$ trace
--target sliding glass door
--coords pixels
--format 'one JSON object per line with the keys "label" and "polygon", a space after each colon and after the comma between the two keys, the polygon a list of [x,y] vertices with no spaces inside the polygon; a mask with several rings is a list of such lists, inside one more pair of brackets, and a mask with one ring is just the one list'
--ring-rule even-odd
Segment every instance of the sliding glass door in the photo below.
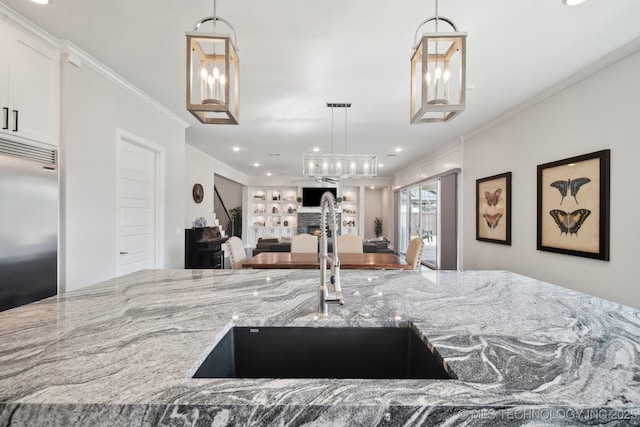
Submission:
{"label": "sliding glass door", "polygon": [[398,190],[396,194],[398,222],[397,220],[398,252],[405,255],[410,239],[417,237],[424,242],[422,264],[434,269],[445,270],[456,270],[458,266],[457,197],[457,179],[460,169],[454,169]]}
{"label": "sliding glass door", "polygon": [[434,179],[399,191],[399,210],[398,214],[399,224],[399,252],[405,254],[409,241],[416,236],[424,241],[423,263],[431,268],[438,268],[437,257],[438,213],[438,187],[439,179]]}

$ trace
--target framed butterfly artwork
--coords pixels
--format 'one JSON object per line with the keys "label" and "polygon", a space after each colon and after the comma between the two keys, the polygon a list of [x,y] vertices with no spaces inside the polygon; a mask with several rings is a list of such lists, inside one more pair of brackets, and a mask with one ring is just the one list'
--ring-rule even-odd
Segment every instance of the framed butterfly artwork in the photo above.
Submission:
{"label": "framed butterfly artwork", "polygon": [[610,178],[610,150],[600,151],[548,163],[537,166],[537,249],[547,251],[609,261]]}
{"label": "framed butterfly artwork", "polygon": [[502,244],[511,245],[511,172],[508,172],[476,180],[476,240]]}

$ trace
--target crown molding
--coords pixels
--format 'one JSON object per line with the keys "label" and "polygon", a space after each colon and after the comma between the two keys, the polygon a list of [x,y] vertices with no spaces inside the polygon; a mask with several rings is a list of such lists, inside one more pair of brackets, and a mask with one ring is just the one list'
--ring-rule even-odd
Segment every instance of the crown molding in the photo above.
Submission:
{"label": "crown molding", "polygon": [[59,44],[60,53],[66,56],[67,61],[76,66],[80,67],[84,64],[129,93],[144,103],[157,110],[184,128],[188,128],[190,124],[184,120],[171,110],[164,106],[120,75],[98,60],[69,41],[63,39]]}
{"label": "crown molding", "polygon": [[555,95],[581,81],[586,79],[596,73],[601,71],[626,58],[636,52],[640,50],[640,38],[637,38],[592,63],[558,83],[505,113],[462,136],[463,140],[471,139],[500,124],[554,95]]}
{"label": "crown molding", "polygon": [[12,9],[0,2],[0,18],[11,25],[21,30],[32,34],[38,37],[47,43],[55,47],[59,47],[59,42],[57,38],[32,23]]}

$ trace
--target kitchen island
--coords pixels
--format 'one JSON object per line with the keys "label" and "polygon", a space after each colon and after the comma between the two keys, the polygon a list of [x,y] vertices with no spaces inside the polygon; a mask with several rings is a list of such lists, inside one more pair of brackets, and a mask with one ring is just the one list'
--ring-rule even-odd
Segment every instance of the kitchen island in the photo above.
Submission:
{"label": "kitchen island", "polygon": [[[344,270],[341,275],[345,306],[330,306],[329,318],[315,318],[319,272],[310,270],[146,270],[0,313],[0,426],[11,425],[109,425],[366,425],[520,425],[536,419],[548,425],[640,425],[640,311],[506,271],[422,272],[368,270]],[[412,326],[425,336],[457,380],[290,379],[191,379],[191,375],[211,345],[234,326]]]}

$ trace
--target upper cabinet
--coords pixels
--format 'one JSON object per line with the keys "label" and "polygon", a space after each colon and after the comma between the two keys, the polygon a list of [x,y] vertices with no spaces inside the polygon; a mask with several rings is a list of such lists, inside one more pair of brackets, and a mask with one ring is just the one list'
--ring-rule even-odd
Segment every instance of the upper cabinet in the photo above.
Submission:
{"label": "upper cabinet", "polygon": [[35,35],[20,30],[0,20],[0,51],[3,57],[0,63],[0,136],[9,139],[18,139],[22,138],[57,146],[59,145],[59,88],[60,84],[59,71],[59,54],[56,46],[52,46]]}

